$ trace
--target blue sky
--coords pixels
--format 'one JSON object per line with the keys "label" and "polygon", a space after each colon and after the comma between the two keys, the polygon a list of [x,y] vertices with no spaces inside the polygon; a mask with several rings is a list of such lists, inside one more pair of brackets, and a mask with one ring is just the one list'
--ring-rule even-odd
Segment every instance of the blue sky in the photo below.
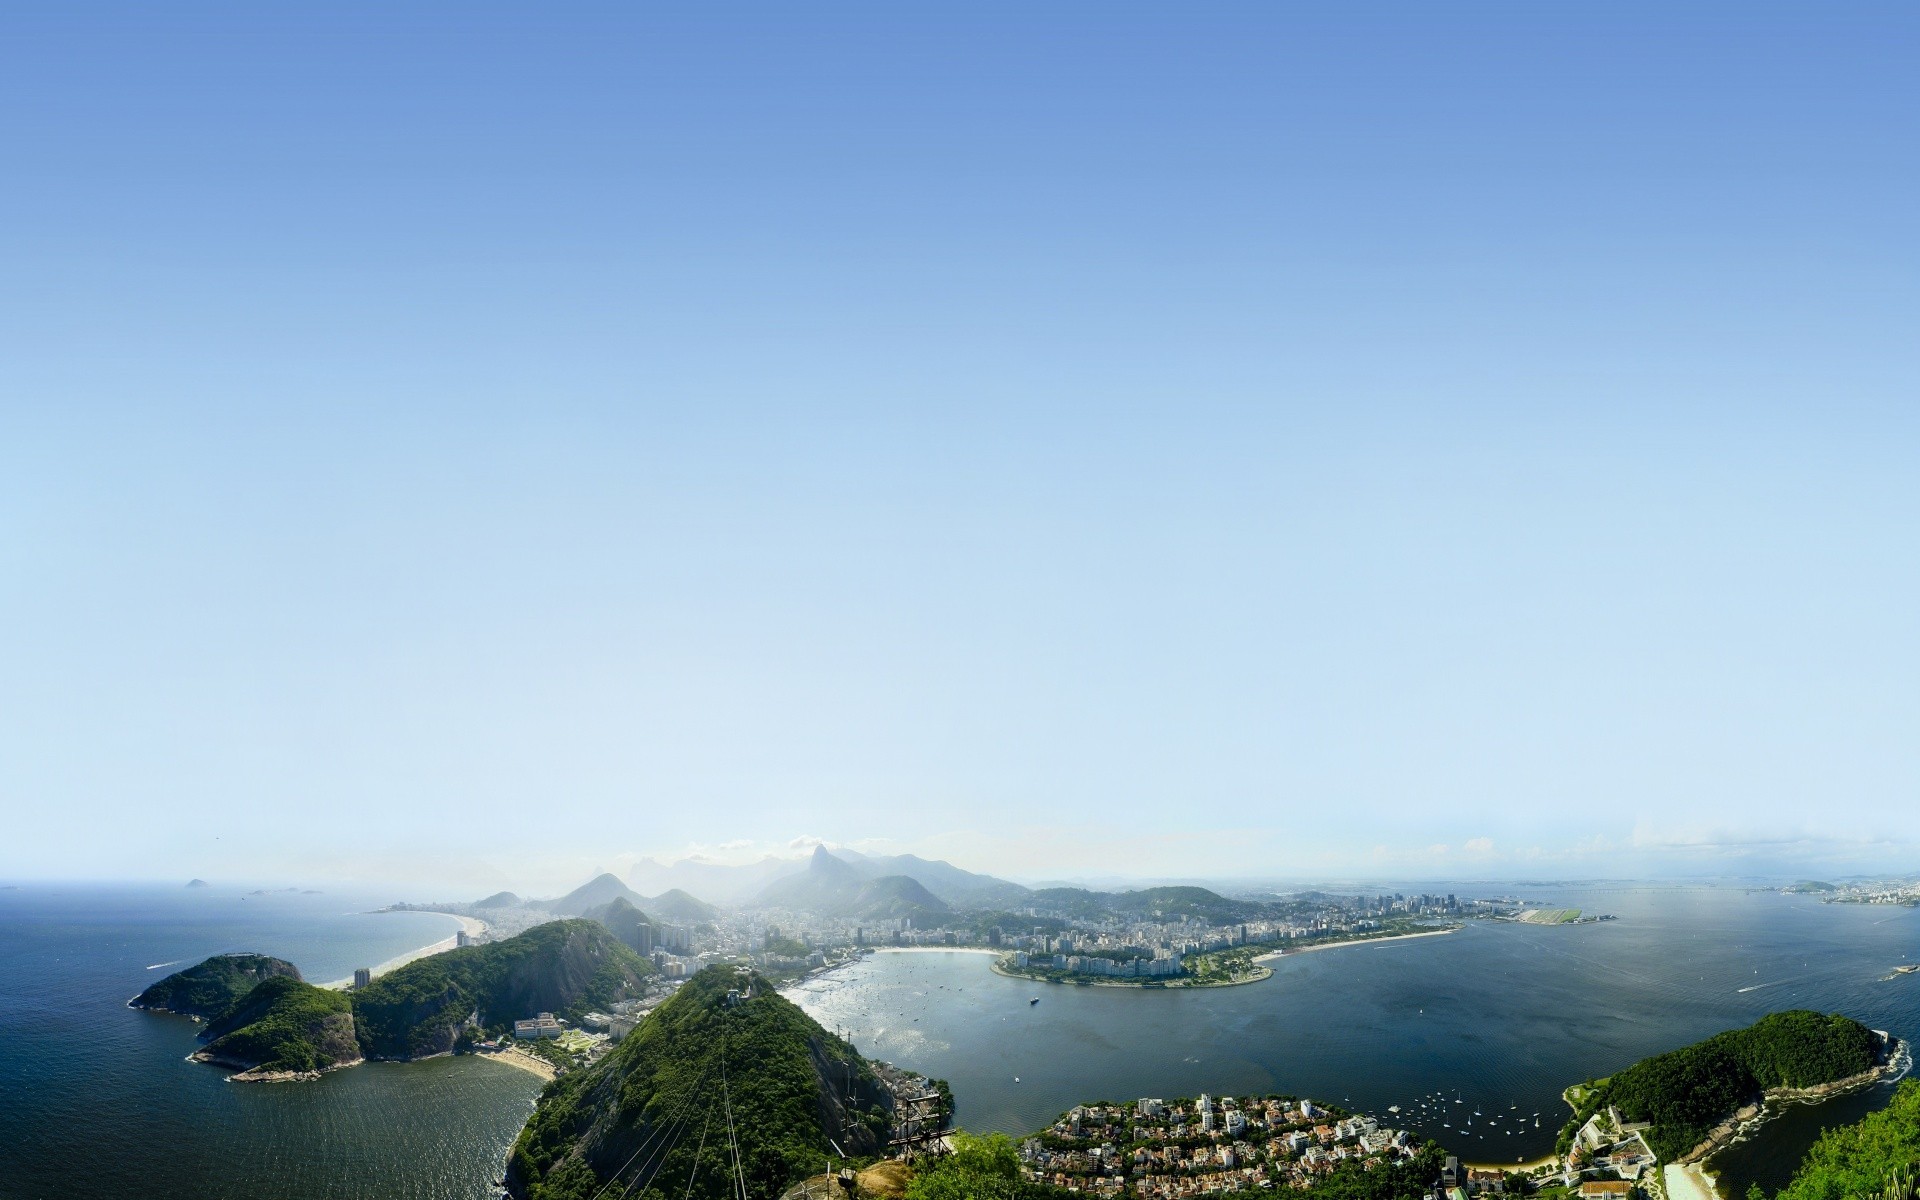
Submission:
{"label": "blue sky", "polygon": [[0,47],[0,546],[0,798],[13,815],[0,874],[415,878],[539,887],[643,854],[747,855],[812,839],[916,850],[1011,874],[1459,877],[1914,869],[1920,863],[1919,530],[1919,13],[1904,5],[850,6],[145,6],[95,4],[9,14]]}

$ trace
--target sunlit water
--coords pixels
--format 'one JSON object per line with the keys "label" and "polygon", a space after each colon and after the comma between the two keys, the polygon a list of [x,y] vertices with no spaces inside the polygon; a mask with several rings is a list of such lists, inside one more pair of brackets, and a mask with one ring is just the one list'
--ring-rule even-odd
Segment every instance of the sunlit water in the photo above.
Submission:
{"label": "sunlit water", "polygon": [[[1920,960],[1920,913],[1726,889],[1627,888],[1541,891],[1537,898],[1620,915],[1616,923],[1554,928],[1478,924],[1451,936],[1303,954],[1277,962],[1273,980],[1242,987],[1177,993],[1049,986],[995,976],[981,954],[888,953],[808,983],[792,993],[822,1022],[850,1032],[863,1051],[950,1079],[968,1128],[1027,1131],[1085,1099],[1281,1091],[1312,1096],[1395,1117],[1474,1159],[1510,1161],[1544,1153],[1564,1113],[1560,1087],[1787,1007],[1841,1011],[1906,1036],[1920,1031],[1920,975],[1882,981],[1894,964]],[[125,1000],[169,970],[225,950],[257,950],[292,959],[310,979],[329,980],[447,936],[451,919],[427,914],[368,914],[378,897],[239,895],[231,891],[32,888],[0,892],[0,1196],[91,1197],[484,1198],[541,1085],[536,1077],[478,1059],[366,1065],[300,1085],[227,1085],[222,1070],[184,1061],[196,1044],[192,1022],[125,1009]],[[1853,1119],[1886,1099],[1880,1090],[1795,1113],[1724,1157],[1723,1187],[1738,1196],[1752,1179],[1776,1187],[1823,1124]]]}
{"label": "sunlit water", "polygon": [[[984,954],[885,952],[791,993],[822,1023],[848,1032],[863,1051],[951,1081],[962,1124],[977,1130],[1031,1131],[1077,1102],[1150,1096],[1291,1092],[1370,1111],[1434,1138],[1471,1160],[1512,1163],[1546,1154],[1567,1111],[1558,1094],[1566,1086],[1788,1007],[1840,1011],[1907,1037],[1920,1029],[1920,975],[1882,981],[1894,964],[1920,960],[1920,916],[1914,910],[1821,904],[1810,898],[1707,888],[1550,889],[1537,898],[1619,916],[1618,921],[1556,928],[1479,922],[1455,935],[1307,952],[1280,960],[1270,981],[1222,989],[1163,991],[1046,985],[994,975]],[[1752,1179],[1778,1187],[1820,1127],[1884,1102],[1887,1088],[1796,1114],[1760,1139],[1725,1156],[1723,1185],[1740,1194]]]}
{"label": "sunlit water", "polygon": [[536,1077],[500,1064],[464,1058],[361,1066],[296,1085],[232,1085],[219,1068],[184,1061],[197,1045],[192,1021],[126,1009],[125,1000],[170,971],[223,951],[254,950],[293,960],[310,980],[327,981],[446,937],[456,925],[451,918],[429,914],[369,914],[376,898],[332,895],[245,897],[232,890],[40,888],[0,891],[0,1196],[49,1199],[283,1197],[451,1200],[486,1197],[541,1085]]}

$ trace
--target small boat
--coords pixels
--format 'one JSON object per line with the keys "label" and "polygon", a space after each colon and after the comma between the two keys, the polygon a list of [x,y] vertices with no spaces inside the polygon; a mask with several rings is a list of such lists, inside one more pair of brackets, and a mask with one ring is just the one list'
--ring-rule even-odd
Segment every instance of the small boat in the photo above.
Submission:
{"label": "small boat", "polygon": [[1037,1005],[1040,1001],[1040,997],[1035,996],[1030,999],[1030,1006]]}

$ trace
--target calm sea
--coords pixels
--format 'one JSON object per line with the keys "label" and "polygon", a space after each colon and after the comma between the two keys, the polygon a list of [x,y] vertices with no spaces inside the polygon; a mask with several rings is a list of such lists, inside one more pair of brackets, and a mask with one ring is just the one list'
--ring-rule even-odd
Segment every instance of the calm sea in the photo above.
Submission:
{"label": "calm sea", "polygon": [[0,890],[0,1196],[53,1200],[212,1197],[468,1199],[486,1197],[541,1085],[536,1077],[499,1064],[466,1058],[362,1066],[299,1085],[229,1085],[219,1069],[184,1060],[196,1048],[196,1026],[187,1019],[130,1011],[124,1002],[167,972],[223,951],[255,950],[293,960],[312,981],[324,982],[442,939],[457,926],[451,917],[366,911],[392,898],[323,894],[246,896],[233,889],[67,887]]}
{"label": "calm sea", "polygon": [[[1920,1031],[1920,974],[1882,981],[1894,965],[1920,960],[1920,911],[1821,904],[1812,899],[1730,889],[1624,887],[1539,890],[1538,899],[1618,916],[1618,921],[1558,928],[1479,923],[1453,935],[1306,953],[1280,960],[1272,979],[1248,986],[1180,992],[1040,985],[993,975],[983,954],[884,952],[843,973],[813,981],[794,994],[821,1023],[848,1032],[863,1052],[949,1079],[966,1128],[1033,1130],[1076,1102],[1144,1096],[1288,1092],[1378,1113],[1431,1136],[1472,1161],[1513,1162],[1546,1154],[1567,1111],[1558,1094],[1566,1084],[1608,1073],[1641,1058],[1793,1006],[1838,1011],[1909,1038]],[[1884,1103],[1890,1088],[1796,1112],[1759,1139],[1721,1156],[1722,1186],[1738,1196],[1752,1180],[1779,1187],[1820,1128]]]}
{"label": "calm sea", "polygon": [[[1710,888],[1539,889],[1538,899],[1618,915],[1617,922],[1557,928],[1481,924],[1445,937],[1303,954],[1277,962],[1274,979],[1239,988],[1169,993],[1042,986],[992,975],[984,955],[888,953],[802,987],[794,995],[824,1024],[850,1032],[862,1050],[951,1080],[967,1127],[1024,1132],[1086,1099],[1283,1090],[1396,1117],[1475,1160],[1510,1161],[1544,1153],[1563,1114],[1559,1088],[1779,1009],[1800,1006],[1847,1013],[1907,1037],[1920,1032],[1920,975],[1881,981],[1896,964],[1920,960],[1920,911],[1822,905],[1810,899]],[[225,950],[257,950],[292,959],[311,980],[334,979],[448,935],[450,917],[367,913],[390,896],[243,896],[231,890],[40,888],[0,891],[0,1197],[484,1198],[540,1087],[534,1076],[474,1059],[366,1065],[306,1085],[229,1086],[220,1070],[184,1061],[196,1045],[190,1021],[126,1010],[125,1000],[167,971]],[[1777,1187],[1820,1128],[1884,1103],[1887,1088],[1795,1113],[1722,1158],[1723,1186],[1738,1196],[1752,1179]]]}

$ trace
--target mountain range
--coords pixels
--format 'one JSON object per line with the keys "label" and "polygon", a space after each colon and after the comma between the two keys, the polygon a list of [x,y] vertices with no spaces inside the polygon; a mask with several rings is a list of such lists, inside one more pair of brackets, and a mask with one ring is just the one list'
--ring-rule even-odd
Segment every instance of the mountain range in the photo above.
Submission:
{"label": "mountain range", "polygon": [[641,911],[653,920],[679,924],[694,924],[713,920],[720,914],[713,906],[679,889],[670,889],[654,897],[647,897],[636,892],[611,873],[603,873],[558,899],[534,903],[548,911],[565,916],[586,915],[590,909],[602,908],[616,900],[621,900]]}
{"label": "mountain range", "polygon": [[952,909],[919,881],[905,874],[871,875],[865,870],[840,858],[819,846],[803,871],[774,880],[753,899],[752,907],[789,909],[849,919],[943,918]]}
{"label": "mountain range", "polygon": [[[894,877],[906,877],[928,895],[925,899],[897,884],[887,884],[865,906],[882,908],[887,897],[931,908],[964,910],[1020,907],[1030,890],[1007,880],[964,870],[944,861],[923,859],[915,855],[870,856],[845,848],[829,850],[821,845],[810,858],[790,859],[766,857],[752,863],[729,865],[686,859],[667,865],[643,858],[627,875],[638,890],[681,889],[725,905],[745,907],[803,907],[793,901],[804,896],[831,896],[835,912],[853,903],[858,889],[847,889],[846,882],[870,883]],[[836,884],[816,877],[812,882],[793,882],[830,872]],[[848,869],[843,874],[822,860],[822,856]]]}

